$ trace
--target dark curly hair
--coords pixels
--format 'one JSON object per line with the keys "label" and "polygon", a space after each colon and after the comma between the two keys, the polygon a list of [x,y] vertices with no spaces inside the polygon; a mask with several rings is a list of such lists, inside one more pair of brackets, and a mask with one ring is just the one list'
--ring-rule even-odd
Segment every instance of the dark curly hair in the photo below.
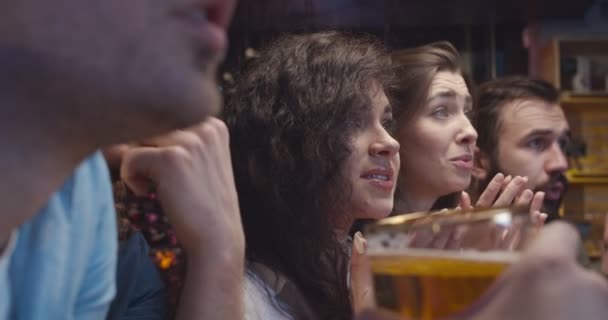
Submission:
{"label": "dark curly hair", "polygon": [[[473,92],[472,80],[463,72],[460,54],[454,46],[446,41],[440,41],[421,46],[395,51],[392,55],[392,61],[398,81],[396,85],[387,90],[387,94],[393,108],[393,113],[397,123],[397,133],[400,127],[408,126],[418,112],[424,108],[428,95],[429,89],[436,74],[442,71],[456,72],[462,75],[469,91]],[[458,203],[461,192],[459,191],[441,197],[435,202],[431,210],[436,210],[455,207]],[[399,197],[399,192],[395,192],[395,196]],[[408,170],[403,166],[400,170]]]}
{"label": "dark curly hair", "polygon": [[351,299],[347,283],[347,273],[349,266],[348,248],[336,238],[335,229],[341,218],[348,214],[345,209],[350,199],[351,189],[342,172],[343,164],[351,152],[350,140],[371,110],[370,90],[374,81],[384,88],[392,80],[390,60],[381,46],[371,39],[352,36],[337,32],[324,32],[314,34],[284,36],[262,51],[237,78],[237,83],[229,99],[223,116],[230,130],[233,163],[247,245],[246,252],[248,261],[260,262],[282,273],[295,283],[320,319],[352,319]]}

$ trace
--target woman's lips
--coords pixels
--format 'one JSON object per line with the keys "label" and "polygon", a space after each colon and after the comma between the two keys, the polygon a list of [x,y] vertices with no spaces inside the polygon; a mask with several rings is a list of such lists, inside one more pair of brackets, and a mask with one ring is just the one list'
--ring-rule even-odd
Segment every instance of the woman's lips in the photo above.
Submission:
{"label": "woman's lips", "polygon": [[374,168],[376,169],[369,170],[360,176],[362,178],[369,181],[372,185],[383,190],[392,191],[394,187],[395,183],[394,178],[393,180],[394,174],[394,170],[391,168]]}

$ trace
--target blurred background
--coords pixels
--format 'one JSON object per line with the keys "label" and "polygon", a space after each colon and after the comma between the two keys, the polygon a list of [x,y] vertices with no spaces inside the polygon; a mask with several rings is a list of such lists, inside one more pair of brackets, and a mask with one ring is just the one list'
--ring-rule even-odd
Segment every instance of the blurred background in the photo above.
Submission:
{"label": "blurred background", "polygon": [[246,57],[247,49],[257,49],[280,34],[308,32],[331,29],[346,30],[355,33],[372,34],[383,40],[389,48],[399,48],[415,46],[438,40],[449,40],[462,52],[470,74],[479,82],[499,75],[538,73],[541,61],[540,51],[554,37],[606,37],[608,30],[608,0],[449,0],[258,0],[253,1],[240,1],[230,32],[232,47],[225,67],[228,71]]}
{"label": "blurred background", "polygon": [[448,40],[460,50],[464,60],[465,70],[478,83],[496,77],[519,74],[541,77],[551,82],[563,91],[562,104],[569,120],[576,143],[568,150],[571,168],[568,174],[570,186],[561,211],[563,217],[577,224],[586,239],[585,246],[591,257],[599,256],[602,244],[601,237],[605,214],[608,210],[608,0],[338,0],[257,0],[239,2],[229,34],[231,47],[222,70],[222,80],[227,88],[233,80],[236,68],[246,60],[255,58],[258,49],[283,33],[302,33],[333,29],[377,36],[390,50],[421,45],[438,40]]}

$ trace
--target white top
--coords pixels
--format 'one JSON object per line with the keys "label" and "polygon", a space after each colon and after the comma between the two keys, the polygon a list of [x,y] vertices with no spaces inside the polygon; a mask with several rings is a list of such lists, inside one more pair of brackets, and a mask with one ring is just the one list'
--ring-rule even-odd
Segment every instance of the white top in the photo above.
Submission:
{"label": "white top", "polygon": [[292,318],[277,308],[270,298],[276,296],[276,292],[271,288],[265,285],[262,280],[255,276],[253,273],[247,272],[244,285],[244,292],[245,320],[290,320]]}

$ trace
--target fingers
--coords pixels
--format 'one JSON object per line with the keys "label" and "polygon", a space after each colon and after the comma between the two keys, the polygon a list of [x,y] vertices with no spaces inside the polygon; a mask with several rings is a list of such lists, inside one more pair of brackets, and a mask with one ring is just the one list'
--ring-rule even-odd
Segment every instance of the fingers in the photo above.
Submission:
{"label": "fingers", "polygon": [[502,173],[497,173],[493,178],[479,198],[476,205],[479,208],[487,208],[491,207],[494,201],[502,189],[505,178]]}
{"label": "fingers", "polygon": [[194,144],[198,138],[194,133],[189,130],[177,130],[158,136],[157,136],[141,140],[137,142],[137,146],[148,147],[155,147],[159,148],[171,146],[176,145],[183,145],[185,146]]}
{"label": "fingers", "polygon": [[545,192],[539,192],[533,193],[531,190],[527,189],[522,192],[522,194],[515,200],[515,205],[522,207],[528,207],[529,205],[529,210],[533,224],[538,228],[542,227],[547,217],[546,213],[540,213],[544,199]]}
{"label": "fingers", "polygon": [[531,215],[532,221],[535,227],[539,228],[543,227],[548,216],[546,213],[542,213],[538,210],[531,213]]}
{"label": "fingers", "polygon": [[365,254],[367,247],[367,243],[360,232],[357,232],[354,237],[353,242],[353,247],[351,259],[351,285],[353,300],[353,307],[355,314],[363,310],[375,307],[375,299],[373,287],[373,281],[370,262]]}
{"label": "fingers", "polygon": [[221,120],[217,118],[213,117],[209,117],[207,120],[199,125],[190,128],[188,131],[195,132],[206,141],[212,140],[217,141],[224,146],[229,146],[229,134],[228,129],[225,123]]}
{"label": "fingers", "polygon": [[123,156],[130,147],[128,144],[115,144],[117,145],[112,145],[102,149],[102,152],[106,161],[111,169],[120,169],[121,164]]}
{"label": "fingers", "polygon": [[541,209],[543,204],[545,193],[541,191],[535,193],[531,203],[530,206],[530,212],[533,212],[531,213],[538,211],[539,213]]}
{"label": "fingers", "polygon": [[495,248],[499,248],[503,250],[509,251],[513,251],[521,247],[522,235],[522,231],[516,228],[514,228],[509,232],[501,234],[500,240]]}
{"label": "fingers", "polygon": [[231,249],[241,250],[244,245],[244,239],[230,153],[228,129],[223,122],[215,118],[209,118],[203,122],[185,130],[179,130],[160,136],[140,141],[139,146],[131,148],[125,153],[121,169],[121,177],[136,194],[142,195],[147,193],[151,185],[155,186],[157,196],[181,243],[189,254],[196,255],[213,251],[219,254],[224,250]]}
{"label": "fingers", "polygon": [[463,191],[461,193],[460,203],[456,209],[458,209],[466,211],[473,210],[473,206],[472,205],[470,196],[467,192]]}
{"label": "fingers", "polygon": [[534,198],[534,194],[531,190],[527,189],[526,189],[518,196],[516,196],[516,198],[514,202],[514,205],[522,207],[528,207],[530,203],[533,199]]}
{"label": "fingers", "polygon": [[447,230],[443,230],[439,232],[439,233],[435,235],[432,241],[431,247],[435,249],[444,249],[454,245],[453,243],[454,229],[452,228],[448,228]]}
{"label": "fingers", "polygon": [[228,181],[233,180],[232,171],[232,164],[230,160],[229,139],[228,130],[226,126],[221,120],[214,118],[209,119],[186,130],[177,130],[164,135],[151,138],[138,142],[138,146],[130,148],[124,152],[121,168],[121,177],[133,191],[140,195],[146,194],[151,185],[166,186],[170,189],[175,189],[176,185],[185,187],[184,179],[193,180],[197,176],[204,176],[209,178],[207,171],[212,174]]}
{"label": "fingers", "polygon": [[151,147],[137,147],[139,148],[130,149],[124,154],[121,166],[121,177],[127,185],[130,188],[138,195],[145,195],[151,186],[157,183],[159,179],[158,174],[162,169],[162,161],[158,161],[162,156],[163,151],[159,149]]}
{"label": "fingers", "polygon": [[194,148],[199,147],[201,142],[204,143],[216,142],[222,145],[228,145],[229,139],[228,130],[224,122],[214,117],[209,117],[203,122],[183,130],[177,130],[158,136],[138,141],[138,145],[146,147],[164,147],[178,145]]}
{"label": "fingers", "polygon": [[504,190],[509,183],[513,180],[513,177],[510,175],[506,177],[505,178],[501,187],[501,192],[504,191]]}
{"label": "fingers", "polygon": [[495,202],[493,206],[496,207],[510,206],[513,202],[516,197],[519,196],[526,187],[528,179],[527,177],[520,177],[516,177],[510,182],[508,184]]}
{"label": "fingers", "polygon": [[140,196],[146,193],[150,185],[167,184],[164,178],[169,178],[173,176],[178,175],[178,171],[188,171],[195,159],[205,156],[202,151],[204,148],[204,141],[198,133],[190,129],[188,130],[178,130],[159,136],[146,139],[138,142],[136,147],[130,149],[123,155],[123,163],[121,167],[121,177],[134,192]]}

